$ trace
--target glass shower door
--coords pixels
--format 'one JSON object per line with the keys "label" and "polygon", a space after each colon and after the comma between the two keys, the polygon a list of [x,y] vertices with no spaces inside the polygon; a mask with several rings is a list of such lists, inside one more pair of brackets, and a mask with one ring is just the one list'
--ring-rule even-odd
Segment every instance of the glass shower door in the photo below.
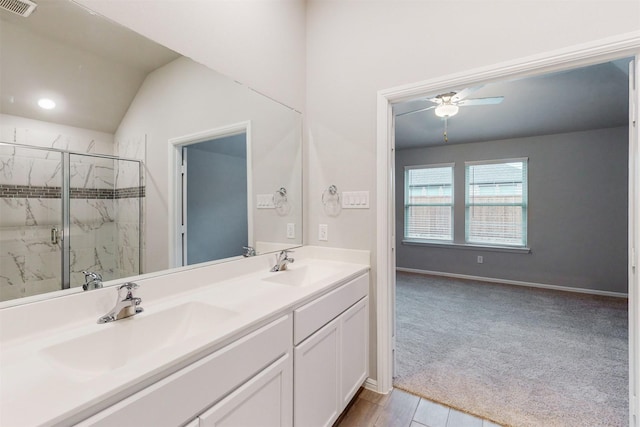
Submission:
{"label": "glass shower door", "polygon": [[0,302],[62,289],[62,267],[63,260],[61,247],[63,206],[62,199],[63,173],[63,155],[59,152],[42,149],[0,144]]}
{"label": "glass shower door", "polygon": [[0,142],[0,302],[80,286],[84,283],[84,271],[92,271],[101,274],[104,281],[137,275],[141,273],[141,214],[144,191],[141,161],[119,159],[105,155],[83,154]]}
{"label": "glass shower door", "polygon": [[69,235],[70,287],[81,286],[84,282],[83,271],[92,271],[101,274],[104,281],[140,274],[140,247],[139,239],[140,227],[140,175],[138,162],[93,155],[70,154],[69,165]]}

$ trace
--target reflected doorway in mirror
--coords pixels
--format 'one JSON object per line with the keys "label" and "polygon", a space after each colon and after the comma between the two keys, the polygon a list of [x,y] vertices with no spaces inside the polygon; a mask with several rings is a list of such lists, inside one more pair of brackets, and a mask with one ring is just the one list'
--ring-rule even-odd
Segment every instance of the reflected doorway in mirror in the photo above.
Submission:
{"label": "reflected doorway in mirror", "polygon": [[176,193],[173,201],[176,214],[174,218],[176,251],[174,261],[176,266],[186,266],[216,260],[243,256],[243,247],[253,245],[252,227],[251,158],[250,123],[246,122],[185,137],[172,144],[177,154],[175,163]]}
{"label": "reflected doorway in mirror", "polygon": [[243,254],[242,248],[248,244],[248,212],[247,171],[246,163],[247,155],[246,132],[194,144],[183,147],[183,190],[182,194],[183,212],[183,265],[190,265],[213,260],[235,257]]}

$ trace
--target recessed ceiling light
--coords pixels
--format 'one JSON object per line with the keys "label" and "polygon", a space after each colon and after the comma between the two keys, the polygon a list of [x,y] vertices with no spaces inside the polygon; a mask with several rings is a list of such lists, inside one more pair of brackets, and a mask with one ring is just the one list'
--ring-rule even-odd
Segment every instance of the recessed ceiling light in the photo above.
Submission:
{"label": "recessed ceiling light", "polygon": [[45,98],[43,98],[38,100],[38,104],[41,108],[49,110],[55,108],[56,104],[53,100]]}

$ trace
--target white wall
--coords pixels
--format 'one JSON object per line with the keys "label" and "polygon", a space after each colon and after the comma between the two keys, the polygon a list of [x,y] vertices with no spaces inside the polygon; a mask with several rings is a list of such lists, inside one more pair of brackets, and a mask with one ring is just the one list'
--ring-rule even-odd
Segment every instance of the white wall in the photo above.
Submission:
{"label": "white wall", "polygon": [[171,1],[133,0],[75,0],[79,3],[141,34],[170,48],[285,104],[302,111],[305,104],[305,2],[301,0],[267,0],[205,1],[175,0]]}
{"label": "white wall", "polygon": [[148,74],[116,133],[116,140],[127,140],[146,133],[145,187],[146,192],[145,219],[145,258],[144,273],[169,268],[169,210],[173,202],[169,197],[169,140],[251,120],[251,140],[253,164],[253,194],[271,194],[277,189],[283,186],[287,188],[293,206],[298,206],[286,215],[280,216],[272,210],[254,210],[254,239],[268,242],[289,242],[293,245],[301,240],[290,241],[286,239],[286,223],[291,222],[298,224],[298,230],[302,219],[301,206],[300,114],[269,99],[187,58],[182,57]]}
{"label": "white wall", "polygon": [[[371,206],[375,206],[376,174],[376,91],[395,86],[435,78],[633,31],[640,31],[640,1],[510,1],[340,1],[310,0],[307,4],[307,104],[306,111],[308,160],[305,166],[305,194],[309,195],[305,213],[306,244],[335,246],[371,250],[374,263],[376,254],[376,213],[374,209],[345,211],[335,219],[323,214],[320,198],[315,196],[330,184],[336,184],[340,190],[370,190]],[[375,310],[371,310],[371,374],[375,377],[376,367]],[[318,223],[329,223],[329,242],[317,241]]]}
{"label": "white wall", "polygon": [[[308,4],[307,100],[306,121],[308,125],[309,162],[306,173],[308,194],[320,194],[328,184],[334,183],[342,190],[368,190],[375,193],[376,92],[381,89],[447,75],[634,30],[640,30],[640,3],[635,1],[614,2],[610,1],[552,2],[526,1],[507,2],[493,1],[321,1],[311,0]],[[309,224],[306,244],[326,244],[317,240],[317,225],[319,221],[328,221],[330,238],[326,245],[364,249],[375,249],[375,210],[344,212],[337,219],[324,218],[319,198],[309,198],[308,214]]]}

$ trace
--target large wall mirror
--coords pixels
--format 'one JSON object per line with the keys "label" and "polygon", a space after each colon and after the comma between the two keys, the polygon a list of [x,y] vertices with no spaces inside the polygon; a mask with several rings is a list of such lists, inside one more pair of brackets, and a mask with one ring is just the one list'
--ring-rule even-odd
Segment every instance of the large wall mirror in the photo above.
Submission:
{"label": "large wall mirror", "polygon": [[27,18],[1,9],[0,128],[0,307],[78,291],[85,282],[84,270],[99,273],[107,281],[199,263],[237,259],[251,246],[259,254],[302,245],[302,191],[301,114],[219,73],[178,54],[69,1],[39,0],[37,8]]}

